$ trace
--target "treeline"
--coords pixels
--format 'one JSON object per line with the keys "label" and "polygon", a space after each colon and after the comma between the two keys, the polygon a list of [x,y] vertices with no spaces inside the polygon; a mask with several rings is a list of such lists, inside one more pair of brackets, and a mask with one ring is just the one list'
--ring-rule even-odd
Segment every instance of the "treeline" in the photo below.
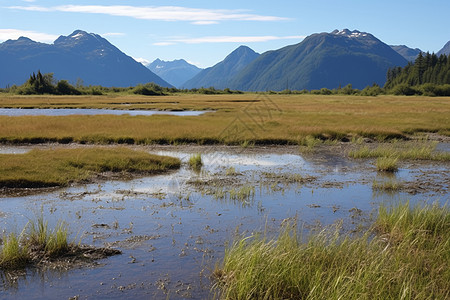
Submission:
{"label": "treeline", "polygon": [[241,94],[244,92],[231,90],[227,88],[223,90],[219,90],[212,87],[207,88],[179,89],[172,87],[162,87],[152,82],[144,84],[140,84],[134,87],[120,87],[84,86],[80,80],[75,86],[71,84],[66,80],[60,80],[58,81],[54,79],[53,73],[47,73],[43,74],[39,71],[36,73],[31,74],[28,80],[22,85],[18,86],[14,85],[3,89],[0,88],[0,92],[17,94],[22,95],[41,95],[45,94],[54,95],[100,95],[114,93],[123,93],[143,95],[153,96],[164,95],[175,93],[187,93],[210,94]]}
{"label": "treeline", "polygon": [[420,53],[414,63],[410,63],[403,68],[399,67],[389,69],[387,75],[387,81],[384,88],[393,94],[404,95],[416,95],[439,96],[450,96],[450,58],[445,55],[440,55],[439,57],[435,54],[428,53]]}
{"label": "treeline", "polygon": [[[273,94],[301,94],[324,95],[350,95],[373,96],[385,94],[403,95],[450,96],[450,57],[445,55],[438,56],[434,54],[426,53],[420,53],[414,63],[410,63],[404,67],[398,67],[389,69],[387,73],[387,81],[384,87],[374,84],[361,90],[353,88],[351,84],[334,89],[323,88],[319,90],[300,90],[266,91],[266,93]],[[84,86],[80,80],[75,86],[71,84],[66,80],[55,81],[52,73],[43,74],[39,71],[36,73],[31,74],[29,79],[21,86],[14,85],[4,89],[0,88],[0,92],[24,95],[40,95],[44,94],[61,95],[99,95],[115,93],[135,94],[152,96],[165,95],[176,93],[217,94],[242,94],[242,91],[230,90],[228,87],[222,90],[212,87],[206,88],[180,89],[172,87],[162,87],[154,83],[141,84],[134,87],[120,87]]]}

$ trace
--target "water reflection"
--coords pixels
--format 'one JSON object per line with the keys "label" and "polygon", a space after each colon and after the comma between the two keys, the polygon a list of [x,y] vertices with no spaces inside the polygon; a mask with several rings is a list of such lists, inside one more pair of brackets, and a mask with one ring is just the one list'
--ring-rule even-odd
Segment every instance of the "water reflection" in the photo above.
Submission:
{"label": "water reflection", "polygon": [[4,108],[0,108],[0,115],[7,116],[57,116],[80,115],[120,115],[141,116],[162,115],[185,116],[199,116],[209,111],[164,111],[142,110],[123,110],[101,109],[36,109]]}

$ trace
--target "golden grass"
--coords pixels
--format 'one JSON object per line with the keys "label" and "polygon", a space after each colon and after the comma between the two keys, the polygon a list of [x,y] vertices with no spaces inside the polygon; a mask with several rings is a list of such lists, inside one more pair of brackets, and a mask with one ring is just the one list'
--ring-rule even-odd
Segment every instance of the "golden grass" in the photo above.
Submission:
{"label": "golden grass", "polygon": [[270,95],[254,94],[232,95],[196,95],[189,94],[159,97],[129,96],[10,96],[0,96],[0,107],[51,107],[135,109],[182,110],[216,110],[197,117],[160,116],[81,116],[47,117],[43,116],[29,117],[12,117],[0,116],[0,142],[9,143],[65,142],[92,143],[133,143],[140,144],[163,143],[194,143],[205,144],[218,143],[242,145],[246,143],[253,144],[301,144],[307,136],[317,139],[334,139],[351,138],[363,136],[382,140],[392,138],[402,138],[416,132],[438,132],[445,135],[450,135],[450,103],[448,98],[440,97],[417,97],[383,96],[376,97],[301,95]]}
{"label": "golden grass", "polygon": [[147,174],[156,173],[179,167],[180,163],[179,159],[169,157],[153,155],[145,152],[135,151],[122,147],[112,149],[106,148],[93,147],[83,149],[79,148],[73,149],[33,150],[25,154],[0,154],[0,187],[17,188],[33,188],[55,186],[65,186],[73,182],[78,182],[89,179],[99,173],[104,172],[130,172],[142,174]]}

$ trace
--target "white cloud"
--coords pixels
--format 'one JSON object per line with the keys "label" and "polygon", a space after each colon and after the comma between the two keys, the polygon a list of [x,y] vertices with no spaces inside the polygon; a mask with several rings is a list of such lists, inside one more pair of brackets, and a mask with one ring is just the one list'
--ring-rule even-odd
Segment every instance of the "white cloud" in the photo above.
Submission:
{"label": "white cloud", "polygon": [[168,46],[176,44],[175,42],[156,42],[158,43],[153,43],[153,45],[158,46]]}
{"label": "white cloud", "polygon": [[110,6],[102,5],[62,5],[53,7],[31,6],[11,6],[10,9],[15,9],[33,11],[55,11],[81,13],[103,14],[107,15],[129,17],[139,19],[162,21],[186,21],[198,25],[204,25],[215,24],[224,21],[276,21],[289,20],[286,18],[273,16],[269,16],[247,13],[242,10],[203,9],[173,6],[126,6],[114,5]]}
{"label": "white cloud", "polygon": [[172,45],[176,43],[194,44],[209,43],[243,43],[266,42],[276,40],[284,40],[293,39],[300,40],[305,38],[305,36],[296,36],[211,36],[196,38],[178,38],[170,39],[164,42],[154,43],[154,45]]}
{"label": "white cloud", "polygon": [[104,33],[100,35],[104,37],[117,36],[125,36],[125,33],[109,32],[111,33]]}
{"label": "white cloud", "polygon": [[196,22],[192,22],[192,24],[197,25],[210,25],[217,24],[220,22],[214,21],[194,21]]}
{"label": "white cloud", "polygon": [[13,9],[24,10],[28,11],[32,11],[47,12],[52,11],[52,9],[39,6],[10,6],[5,8]]}
{"label": "white cloud", "polygon": [[35,41],[44,42],[48,43],[52,42],[58,38],[58,37],[59,36],[50,34],[32,31],[15,29],[0,29],[0,41],[4,41],[10,39],[17,39],[22,36],[27,37]]}

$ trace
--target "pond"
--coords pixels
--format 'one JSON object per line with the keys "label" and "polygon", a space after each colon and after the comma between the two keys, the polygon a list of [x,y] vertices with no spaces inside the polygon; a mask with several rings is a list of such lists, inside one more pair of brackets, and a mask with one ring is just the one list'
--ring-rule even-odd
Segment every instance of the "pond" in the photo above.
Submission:
{"label": "pond", "polygon": [[144,110],[124,110],[102,109],[31,109],[9,108],[0,108],[0,115],[7,116],[57,116],[80,115],[123,115],[140,116],[163,115],[186,116],[199,116],[209,111],[166,111]]}
{"label": "pond", "polygon": [[[35,195],[0,198],[0,227],[7,232],[20,231],[27,222],[42,212],[52,228],[60,219],[70,225],[71,239],[98,246],[109,246],[122,250],[123,254],[99,261],[96,266],[67,270],[49,270],[44,272],[29,270],[22,274],[2,274],[0,286],[1,299],[67,299],[74,296],[80,299],[185,299],[211,299],[211,284],[210,275],[216,263],[223,257],[226,244],[238,236],[264,231],[269,235],[275,234],[285,220],[296,220],[305,232],[343,220],[344,229],[349,231],[368,223],[380,203],[400,201],[438,201],[443,203],[449,199],[448,189],[449,167],[444,164],[423,163],[419,166],[406,163],[401,165],[398,173],[389,177],[376,172],[373,161],[351,160],[333,153],[300,155],[297,147],[258,148],[181,146],[140,147],[152,153],[180,157],[183,162],[182,168],[173,173],[124,181],[110,181],[55,190]],[[434,185],[424,192],[414,193],[407,190],[395,193],[374,192],[372,186],[374,181],[392,180],[392,176],[395,180],[419,184],[428,182]],[[200,173],[189,169],[186,163],[193,153],[201,153],[204,165]],[[19,152],[10,147],[10,153],[24,152],[25,147],[19,147]]]}

